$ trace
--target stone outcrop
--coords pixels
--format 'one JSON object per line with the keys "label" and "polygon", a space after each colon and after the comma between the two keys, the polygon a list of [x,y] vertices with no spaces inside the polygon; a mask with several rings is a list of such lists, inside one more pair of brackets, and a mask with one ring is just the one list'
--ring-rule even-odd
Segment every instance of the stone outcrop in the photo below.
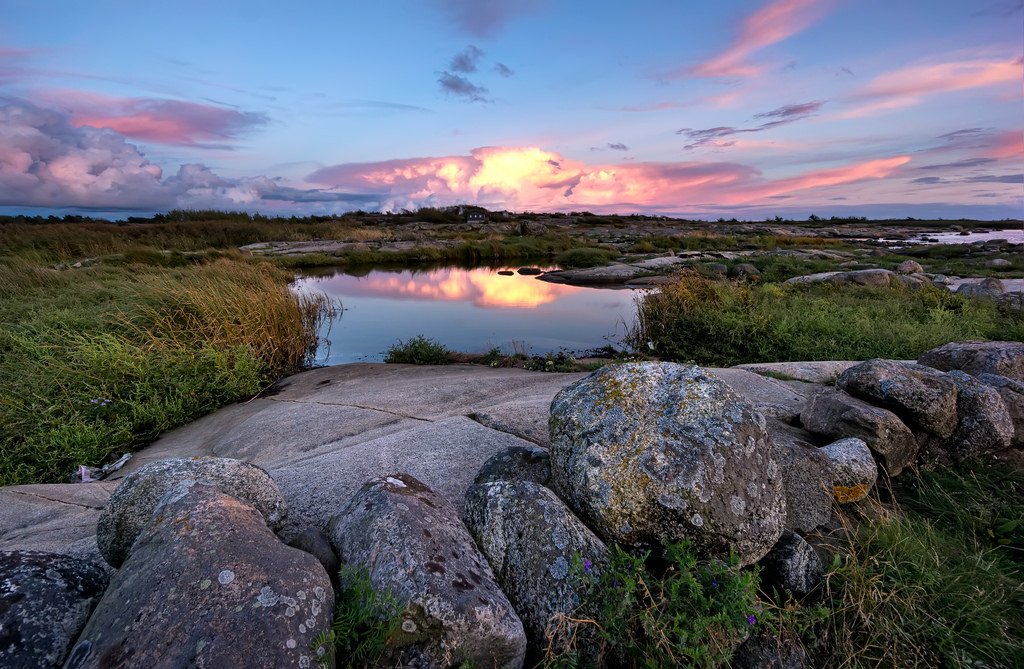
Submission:
{"label": "stone outcrop", "polygon": [[100,565],[60,554],[20,550],[0,552],[0,666],[10,669],[31,669],[61,666],[64,658],[85,624],[108,584],[106,572]]}
{"label": "stone outcrop", "polygon": [[775,420],[769,420],[767,424],[776,460],[782,472],[786,503],[786,529],[808,531],[828,522],[831,516],[833,497],[833,479],[829,460],[814,444],[810,434]]}
{"label": "stone outcrop", "polygon": [[634,546],[661,545],[688,538],[704,555],[735,551],[744,565],[756,561],[774,545],[785,523],[785,501],[781,475],[768,440],[764,419],[725,384],[698,367],[665,363],[630,363],[603,368],[560,392],[551,403],[552,477],[556,489],[602,538]]}
{"label": "stone outcrop", "polygon": [[548,485],[551,477],[550,457],[547,449],[536,447],[512,447],[494,455],[484,463],[474,480],[474,484],[506,480],[506,481],[523,480],[532,481],[541,485]]}
{"label": "stone outcrop", "polygon": [[762,568],[760,585],[768,591],[773,588],[790,592],[796,597],[802,599],[814,592],[821,582],[824,574],[824,565],[812,546],[798,534],[787,530],[773,548],[759,563]]}
{"label": "stone outcrop", "polygon": [[167,668],[189,666],[236,667],[242,657],[248,667],[310,666],[326,648],[312,648],[315,638],[329,627],[333,615],[334,596],[330,580],[319,562],[309,554],[283,545],[267,525],[265,517],[253,504],[226,494],[213,485],[186,480],[177,484],[162,498],[145,524],[130,554],[115,575],[67,660],[66,668],[133,667]]}
{"label": "stone outcrop", "polygon": [[219,490],[250,503],[261,513],[269,526],[275,530],[283,525],[286,515],[285,503],[275,482],[264,470],[251,464],[232,459],[207,457],[170,460],[150,464],[126,477],[109,498],[97,523],[97,543],[104,558],[114,567],[119,567],[127,556],[135,540],[163,496],[182,481],[202,481],[216,486]]}
{"label": "stone outcrop", "polygon": [[858,501],[866,496],[877,480],[877,466],[865,442],[857,438],[845,438],[821,448],[821,452],[829,458],[834,480],[834,493],[836,501],[842,504]]}
{"label": "stone outcrop", "polygon": [[607,561],[607,549],[600,539],[577,518],[552,491],[532,481],[494,481],[471,486],[467,492],[464,516],[465,522],[493,569],[498,581],[516,609],[534,646],[542,647],[549,625],[555,627],[558,623],[552,616],[572,613],[580,604],[583,585],[573,571],[573,561],[579,556],[584,572],[599,573]]}
{"label": "stone outcrop", "polygon": [[956,370],[945,374],[958,387],[957,406],[958,423],[955,433],[945,446],[957,460],[999,452],[1009,448],[1014,439],[1014,424],[1000,394],[997,390],[964,372]]}
{"label": "stone outcrop", "polygon": [[923,432],[944,439],[952,435],[957,425],[957,386],[937,370],[921,365],[904,363],[892,360],[872,359],[848,369],[838,378],[837,385],[850,394],[893,412],[916,433]]}
{"label": "stone outcrop", "polygon": [[331,522],[329,535],[344,564],[365,567],[375,589],[391,593],[402,608],[400,630],[388,642],[388,663],[409,666],[457,666],[466,661],[474,666],[521,667],[527,648],[523,626],[505,595],[494,581],[494,575],[452,505],[415,478],[401,473],[369,481]]}
{"label": "stone outcrop", "polygon": [[1011,448],[1024,448],[1024,382],[1006,377],[992,374],[980,374],[979,380],[996,389],[1001,398],[1014,427],[1014,436],[1011,442]]}
{"label": "stone outcrop", "polygon": [[828,389],[812,396],[799,417],[805,429],[829,439],[835,440],[847,437],[857,437],[863,440],[884,466],[890,476],[895,476],[915,461],[919,446],[913,432],[893,412],[872,405],[839,390]]}
{"label": "stone outcrop", "polygon": [[1024,381],[1024,342],[1000,341],[970,341],[968,342],[954,342],[929,350],[917,359],[920,364],[943,371],[960,370],[974,376],[985,374],[993,374]]}

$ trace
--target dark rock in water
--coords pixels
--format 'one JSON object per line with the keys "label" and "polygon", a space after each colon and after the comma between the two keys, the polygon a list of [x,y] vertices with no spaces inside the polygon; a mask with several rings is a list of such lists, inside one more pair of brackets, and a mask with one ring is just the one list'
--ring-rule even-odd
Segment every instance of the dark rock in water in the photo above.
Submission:
{"label": "dark rock in water", "polygon": [[877,466],[865,442],[857,438],[847,438],[835,442],[819,449],[829,458],[833,476],[833,488],[836,501],[842,504],[858,501],[866,496],[877,480]]}
{"label": "dark rock in water", "polygon": [[461,521],[454,507],[411,475],[397,474],[369,481],[330,523],[330,537],[344,564],[365,566],[375,589],[390,592],[403,608],[400,632],[389,641],[388,664],[407,666],[457,666],[464,661],[479,667],[521,667],[526,653],[526,639],[522,624],[508,600],[496,583],[490,567]]}
{"label": "dark rock in water", "polygon": [[0,666],[9,669],[59,667],[109,583],[107,575],[100,565],[64,555],[37,551],[0,551]]}
{"label": "dark rock in water", "polygon": [[798,641],[791,639],[782,639],[766,634],[760,634],[751,637],[736,650],[730,662],[731,669],[810,669],[811,665],[803,645]]}
{"label": "dark rock in water", "polygon": [[816,590],[824,576],[824,565],[812,546],[799,535],[787,530],[773,548],[760,562],[762,567],[761,578],[762,587],[769,589],[774,588],[791,592],[797,599],[803,599]]}
{"label": "dark rock in water", "polygon": [[541,485],[547,485],[551,476],[550,459],[548,450],[540,447],[511,447],[497,453],[486,461],[477,475],[473,483],[477,484],[495,481],[516,481],[521,480],[532,481]]}
{"label": "dark rock in water", "polygon": [[285,546],[267,526],[264,516],[251,504],[225,494],[212,485],[183,480],[163,497],[90,619],[68,659],[66,667],[135,667],[166,668],[192,666],[209,667],[254,667],[311,666],[326,649],[311,649],[316,637],[330,626],[333,616],[334,595],[329,578],[320,563],[310,554]]}
{"label": "dark rock in water", "polygon": [[856,437],[862,439],[883,464],[889,476],[896,476],[906,467],[914,463],[920,446],[912,432],[892,411],[873,406],[842,391],[829,389],[811,397],[800,416],[800,420],[807,430],[830,439],[840,439],[846,437]]}
{"label": "dark rock in water", "polygon": [[1024,448],[1024,382],[1006,377],[993,374],[980,374],[977,379],[997,390],[1009,415],[1014,427],[1014,437],[1011,443],[1011,448]]}
{"label": "dark rock in water", "polygon": [[833,498],[833,482],[831,468],[828,458],[813,444],[808,433],[775,420],[767,420],[767,427],[774,449],[775,459],[782,472],[786,503],[786,528],[808,531],[826,523],[831,517]]}
{"label": "dark rock in water", "polygon": [[598,573],[607,563],[607,548],[565,505],[552,491],[532,481],[495,481],[471,486],[467,492],[464,515],[466,524],[493,568],[497,579],[521,618],[533,647],[543,647],[547,627],[556,627],[558,614],[571,614],[579,605],[584,584],[573,574],[573,561],[578,555],[585,572]]}
{"label": "dark rock in water", "polygon": [[850,394],[892,411],[916,433],[920,431],[943,439],[951,436],[956,429],[957,421],[956,401],[957,387],[952,381],[936,370],[922,365],[904,363],[892,360],[872,359],[850,368],[840,375],[837,385]]}
{"label": "dark rock in water", "polygon": [[503,276],[514,276],[516,272],[509,270],[501,270],[497,272],[497,274]]}
{"label": "dark rock in water", "polygon": [[998,391],[964,372],[956,370],[946,374],[959,388],[957,401],[958,423],[956,431],[948,443],[947,449],[955,459],[963,459],[985,454],[997,453],[1010,447],[1015,434],[1013,421]]}
{"label": "dark rock in water", "polygon": [[294,536],[286,543],[291,547],[304,551],[317,559],[331,579],[333,585],[338,589],[338,577],[341,563],[330,542],[329,538],[322,532],[314,528],[307,528]]}
{"label": "dark rock in water", "polygon": [[534,267],[522,267],[517,270],[518,274],[523,275],[527,275],[534,276],[542,274],[544,270]]}
{"label": "dark rock in water", "polygon": [[97,525],[97,543],[101,553],[110,565],[118,568],[127,557],[135,540],[163,496],[180,482],[189,480],[209,483],[226,493],[250,503],[261,513],[271,529],[276,530],[283,526],[286,515],[285,502],[275,482],[262,468],[237,460],[225,458],[201,457],[169,460],[151,463],[126,477],[108,499]]}
{"label": "dark rock in water", "polygon": [[921,355],[918,360],[920,364],[943,371],[960,370],[975,376],[982,374],[993,374],[1024,381],[1024,343],[1009,341],[971,341],[967,342],[954,342],[930,350]]}
{"label": "dark rock in water", "polygon": [[634,546],[665,545],[688,537],[703,555],[720,555],[734,549],[743,565],[753,563],[771,549],[784,527],[786,511],[782,477],[767,436],[765,419],[722,381],[698,367],[668,363],[628,363],[604,368],[560,391],[551,404],[552,481],[563,497],[604,539]]}

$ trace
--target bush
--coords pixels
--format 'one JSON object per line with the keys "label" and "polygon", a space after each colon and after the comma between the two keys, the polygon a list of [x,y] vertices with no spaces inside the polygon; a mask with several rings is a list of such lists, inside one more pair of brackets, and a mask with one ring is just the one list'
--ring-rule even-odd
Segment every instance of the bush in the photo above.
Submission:
{"label": "bush", "polygon": [[593,565],[577,557],[574,573],[588,585],[580,608],[574,615],[562,617],[557,628],[549,630],[549,651],[544,663],[548,666],[585,666],[589,661],[586,646],[597,645],[603,666],[644,667],[718,667],[730,658],[735,647],[758,625],[761,608],[757,601],[757,570],[740,570],[737,559],[700,561],[688,540],[667,547],[664,555],[665,567],[652,566],[649,553],[635,554],[613,545],[609,565],[598,573]]}
{"label": "bush", "polygon": [[445,346],[433,339],[429,339],[422,335],[418,335],[406,341],[399,340],[397,344],[392,345],[386,353],[384,362],[396,364],[442,365],[451,363],[451,353]]}
{"label": "bush", "polygon": [[707,279],[690,274],[638,299],[636,319],[627,338],[632,347],[665,359],[726,367],[740,363],[813,360],[860,360],[874,357],[912,359],[929,349],[953,341],[976,339],[1024,340],[1024,314],[1002,313],[991,301],[973,300],[930,285],[916,290],[901,285],[883,288],[826,284],[786,285],[769,284],[757,285]]}
{"label": "bush", "polygon": [[586,247],[564,251],[555,257],[555,262],[560,266],[566,268],[580,268],[600,266],[606,264],[618,256],[617,252],[602,248]]}

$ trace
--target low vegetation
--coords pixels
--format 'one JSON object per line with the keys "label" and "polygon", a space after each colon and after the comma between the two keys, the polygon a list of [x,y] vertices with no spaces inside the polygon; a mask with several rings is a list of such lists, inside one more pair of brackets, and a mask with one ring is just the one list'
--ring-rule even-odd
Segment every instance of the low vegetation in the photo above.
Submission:
{"label": "low vegetation", "polygon": [[879,288],[826,284],[784,285],[718,281],[690,274],[638,299],[637,317],[628,339],[634,348],[670,360],[725,367],[741,363],[801,360],[859,360],[877,357],[911,360],[930,348],[952,341],[975,339],[1024,340],[1024,313],[1000,310],[993,301],[969,299],[929,285],[916,290],[903,286]]}
{"label": "low vegetation", "polygon": [[375,666],[384,656],[388,648],[388,643],[399,630],[401,607],[390,592],[377,592],[373,587],[366,569],[345,565],[339,574],[340,592],[336,602],[332,626],[314,641],[311,650],[317,658],[320,667],[337,667],[341,669],[357,669],[368,666]]}
{"label": "low vegetation", "polygon": [[435,340],[422,335],[418,335],[406,340],[400,340],[389,348],[385,355],[384,362],[395,364],[438,365],[448,364],[452,362],[451,351]]}

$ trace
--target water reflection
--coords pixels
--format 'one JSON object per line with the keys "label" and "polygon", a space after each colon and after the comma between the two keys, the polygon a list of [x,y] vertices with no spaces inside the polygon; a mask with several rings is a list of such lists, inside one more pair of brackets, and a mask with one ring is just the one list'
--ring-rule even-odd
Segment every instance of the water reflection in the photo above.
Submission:
{"label": "water reflection", "polygon": [[325,364],[380,360],[390,344],[421,334],[434,338],[454,350],[484,352],[495,346],[509,353],[521,350],[535,355],[564,350],[580,352],[620,342],[633,315],[633,290],[567,286],[540,281],[533,276],[498,274],[515,268],[494,267],[470,269],[447,267],[424,271],[402,270],[373,270],[360,276],[332,271],[304,275],[297,282],[297,290],[321,290],[341,300],[344,311],[332,325],[330,336],[331,344],[321,359]]}

